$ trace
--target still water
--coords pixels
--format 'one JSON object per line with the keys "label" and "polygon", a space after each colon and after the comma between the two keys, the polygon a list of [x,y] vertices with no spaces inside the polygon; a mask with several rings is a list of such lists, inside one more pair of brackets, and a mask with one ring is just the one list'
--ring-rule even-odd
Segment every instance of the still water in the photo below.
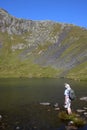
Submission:
{"label": "still water", "polygon": [[[9,130],[14,130],[18,129],[23,130],[34,130],[32,129],[41,130],[62,130],[66,128],[63,128],[63,122],[61,122],[58,118],[58,111],[55,111],[54,108],[54,104],[57,103],[59,104],[60,109],[65,109],[63,108],[64,102],[64,94],[63,96],[64,90],[64,84],[65,82],[69,83],[74,90],[75,90],[76,95],[76,99],[77,100],[73,101],[72,106],[73,111],[80,108],[87,107],[87,102],[85,101],[79,101],[80,97],[84,97],[87,96],[87,82],[79,81],[75,81],[67,79],[51,79],[47,78],[37,79],[26,79],[22,78],[24,79],[0,79],[0,115],[2,115],[2,121],[4,125],[3,127]],[[51,106],[43,106],[39,104],[44,102],[48,102],[51,103]]]}

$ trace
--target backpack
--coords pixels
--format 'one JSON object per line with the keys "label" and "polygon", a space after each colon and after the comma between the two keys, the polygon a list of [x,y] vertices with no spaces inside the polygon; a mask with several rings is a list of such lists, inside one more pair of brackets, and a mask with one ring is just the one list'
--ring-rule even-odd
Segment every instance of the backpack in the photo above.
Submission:
{"label": "backpack", "polygon": [[76,98],[75,93],[73,89],[70,89],[69,94],[69,96],[70,100],[74,100]]}

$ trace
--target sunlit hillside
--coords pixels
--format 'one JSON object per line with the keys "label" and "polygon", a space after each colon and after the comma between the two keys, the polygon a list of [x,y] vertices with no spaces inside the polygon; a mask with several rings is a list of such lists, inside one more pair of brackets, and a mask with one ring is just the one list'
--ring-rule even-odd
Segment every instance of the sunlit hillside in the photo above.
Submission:
{"label": "sunlit hillside", "polygon": [[21,19],[16,18],[12,16],[6,11],[4,9],[0,9],[0,77],[5,77],[3,78],[10,77],[26,77],[30,78],[35,77],[41,78],[39,77],[64,77],[74,79],[83,80],[87,80],[87,29],[70,24],[59,23],[51,21],[36,21]]}

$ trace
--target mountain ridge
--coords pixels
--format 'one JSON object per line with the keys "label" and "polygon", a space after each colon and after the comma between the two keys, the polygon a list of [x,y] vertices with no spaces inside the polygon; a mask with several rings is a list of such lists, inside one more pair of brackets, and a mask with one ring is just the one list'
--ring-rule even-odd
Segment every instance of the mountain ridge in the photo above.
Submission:
{"label": "mountain ridge", "polygon": [[27,78],[34,77],[64,77],[73,79],[86,80],[87,80],[87,73],[86,75],[87,69],[87,48],[86,50],[87,44],[87,29],[77,26],[70,24],[59,23],[51,21],[36,21],[21,19],[16,18],[10,15],[6,10],[2,9],[0,9],[0,56],[1,58],[0,63],[1,75],[0,77],[29,77]]}

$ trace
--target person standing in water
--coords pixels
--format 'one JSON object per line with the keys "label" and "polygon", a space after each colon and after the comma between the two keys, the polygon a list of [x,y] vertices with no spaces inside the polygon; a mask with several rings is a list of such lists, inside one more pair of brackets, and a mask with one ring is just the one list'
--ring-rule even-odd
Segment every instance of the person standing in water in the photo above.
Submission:
{"label": "person standing in water", "polygon": [[65,106],[64,106],[67,110],[67,112],[69,115],[72,114],[71,105],[71,101],[69,97],[69,92],[71,89],[70,85],[66,83],[64,84],[66,89],[65,89],[64,93],[65,99]]}

